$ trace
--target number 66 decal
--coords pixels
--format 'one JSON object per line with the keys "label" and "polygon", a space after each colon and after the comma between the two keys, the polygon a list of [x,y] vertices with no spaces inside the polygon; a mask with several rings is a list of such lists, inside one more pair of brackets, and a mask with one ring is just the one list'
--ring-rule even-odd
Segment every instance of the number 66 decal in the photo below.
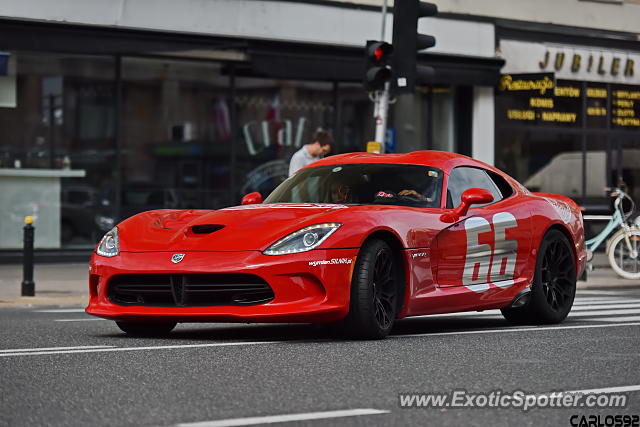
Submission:
{"label": "number 66 decal", "polygon": [[516,240],[506,240],[506,230],[518,226],[516,219],[513,215],[507,212],[502,212],[494,215],[492,219],[494,232],[494,245],[493,250],[489,244],[479,244],[479,234],[491,232],[491,225],[487,219],[480,217],[473,217],[466,220],[465,225],[467,244],[464,268],[462,278],[463,285],[476,292],[483,292],[490,288],[490,283],[502,288],[506,288],[513,285],[518,246]]}

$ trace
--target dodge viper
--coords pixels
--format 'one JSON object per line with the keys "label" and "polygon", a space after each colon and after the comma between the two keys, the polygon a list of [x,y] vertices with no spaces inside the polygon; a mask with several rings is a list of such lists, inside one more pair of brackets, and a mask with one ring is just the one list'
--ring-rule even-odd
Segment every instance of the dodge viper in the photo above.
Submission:
{"label": "dodge viper", "polygon": [[180,322],[278,322],[337,323],[352,336],[373,339],[386,337],[397,319],[412,316],[499,308],[511,323],[557,323],[565,319],[573,304],[577,279],[586,265],[583,223],[579,208],[571,199],[555,194],[533,193],[498,169],[460,154],[434,151],[422,151],[404,154],[352,153],[328,157],[303,168],[279,185],[263,202],[260,193],[246,194],[241,205],[215,210],[154,210],[138,214],[121,222],[103,237],[91,258],[89,279],[90,301],[86,313],[116,321],[121,330],[132,335],[166,335]]}

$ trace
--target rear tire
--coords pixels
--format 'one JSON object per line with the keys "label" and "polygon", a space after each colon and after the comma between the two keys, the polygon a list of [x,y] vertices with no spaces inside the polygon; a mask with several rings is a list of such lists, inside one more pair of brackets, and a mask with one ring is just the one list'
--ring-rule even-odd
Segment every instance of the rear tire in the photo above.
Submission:
{"label": "rear tire", "polygon": [[398,311],[398,285],[402,280],[400,268],[390,246],[382,240],[375,239],[365,243],[358,256],[354,270],[351,286],[350,311],[344,321],[349,336],[360,339],[381,339],[386,337],[392,329]]}
{"label": "rear tire", "polygon": [[503,315],[509,322],[517,324],[541,324],[560,323],[566,318],[572,307],[576,289],[576,269],[574,256],[569,242],[563,233],[557,230],[550,230],[544,237],[539,249],[535,268],[535,272],[529,300],[523,307],[515,308],[505,308],[501,310]]}
{"label": "rear tire", "polygon": [[164,336],[170,333],[175,328],[176,322],[162,323],[127,322],[117,321],[116,324],[121,330],[131,336],[150,337],[155,337]]}

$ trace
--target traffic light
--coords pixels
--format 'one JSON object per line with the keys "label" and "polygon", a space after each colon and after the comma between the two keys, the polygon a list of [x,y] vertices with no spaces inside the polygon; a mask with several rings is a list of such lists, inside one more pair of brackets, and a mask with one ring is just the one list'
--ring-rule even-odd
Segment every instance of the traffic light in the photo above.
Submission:
{"label": "traffic light", "polygon": [[375,91],[384,89],[385,83],[391,80],[392,72],[390,66],[391,56],[393,52],[393,48],[390,44],[385,42],[368,40],[366,44],[365,53],[365,63],[364,86],[367,91]]}
{"label": "traffic light", "polygon": [[418,20],[423,17],[433,16],[437,14],[437,6],[432,3],[422,2],[418,0],[396,0],[394,5],[393,42],[395,49],[393,65],[396,92],[413,92],[416,82],[429,82],[433,77],[435,71],[432,67],[417,65],[417,52],[421,50],[435,46],[436,42],[434,36],[417,33]]}

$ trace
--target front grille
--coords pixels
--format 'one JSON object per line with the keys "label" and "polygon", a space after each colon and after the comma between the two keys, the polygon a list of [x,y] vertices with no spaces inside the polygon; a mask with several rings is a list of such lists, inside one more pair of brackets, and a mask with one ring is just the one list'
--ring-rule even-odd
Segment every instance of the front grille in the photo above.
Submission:
{"label": "front grille", "polygon": [[232,306],[258,305],[273,300],[274,294],[271,288],[264,280],[257,276],[245,274],[137,274],[135,275],[122,275],[114,276],[108,283],[107,294],[110,301],[118,305],[136,305],[166,307]]}

